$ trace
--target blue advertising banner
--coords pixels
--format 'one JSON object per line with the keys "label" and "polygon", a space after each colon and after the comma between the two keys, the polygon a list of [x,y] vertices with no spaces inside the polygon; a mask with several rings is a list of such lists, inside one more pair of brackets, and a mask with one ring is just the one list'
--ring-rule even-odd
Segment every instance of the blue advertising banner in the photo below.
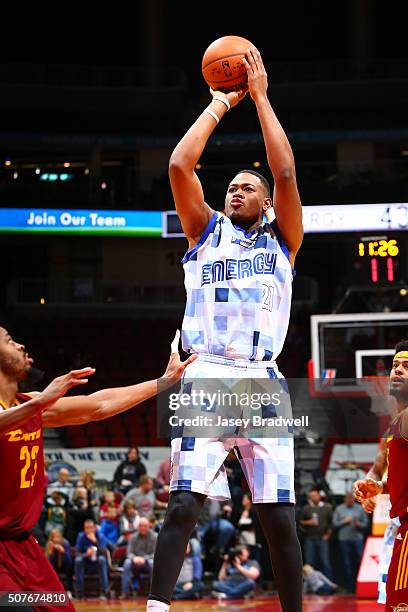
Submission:
{"label": "blue advertising banner", "polygon": [[92,235],[112,235],[158,237],[162,236],[162,213],[158,211],[133,211],[54,209],[22,209],[0,208],[0,233],[18,233],[25,232],[71,234]]}

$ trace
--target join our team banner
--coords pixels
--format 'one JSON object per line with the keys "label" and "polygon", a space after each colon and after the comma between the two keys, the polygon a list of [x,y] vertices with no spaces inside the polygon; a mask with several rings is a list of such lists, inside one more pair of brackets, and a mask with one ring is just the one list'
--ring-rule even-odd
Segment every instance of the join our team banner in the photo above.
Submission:
{"label": "join our team banner", "polygon": [[83,209],[78,210],[70,209],[26,209],[0,208],[0,233],[20,233],[24,232],[93,235],[154,236],[160,237],[162,233],[162,213],[158,211],[89,210]]}
{"label": "join our team banner", "polygon": [[[136,236],[172,238],[184,236],[176,211],[114,210],[68,209],[0,208],[0,233],[42,233],[92,235]],[[318,233],[372,231],[403,231],[408,229],[408,203],[386,203],[378,204],[303,206],[303,222],[305,233]]]}

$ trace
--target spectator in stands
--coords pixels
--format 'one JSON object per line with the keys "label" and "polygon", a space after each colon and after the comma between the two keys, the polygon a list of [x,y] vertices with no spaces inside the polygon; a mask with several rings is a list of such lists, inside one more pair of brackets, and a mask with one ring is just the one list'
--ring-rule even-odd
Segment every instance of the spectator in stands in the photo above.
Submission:
{"label": "spectator in stands", "polygon": [[45,551],[48,559],[58,575],[65,574],[67,584],[66,584],[68,591],[72,592],[72,576],[73,572],[72,563],[71,548],[70,544],[63,536],[59,529],[55,528],[50,531]]}
{"label": "spectator in stands", "polygon": [[115,487],[121,492],[126,493],[131,489],[139,485],[139,481],[142,475],[146,474],[146,468],[140,459],[139,455],[139,451],[137,447],[131,447],[128,451],[127,458],[119,464],[115,471],[113,479]]}
{"label": "spectator in stands", "polygon": [[46,519],[44,531],[47,536],[53,529],[57,528],[63,533],[64,533],[67,523],[69,507],[69,502],[68,498],[64,493],[54,489],[45,499],[44,506],[45,515]]}
{"label": "spectator in stands", "polygon": [[82,598],[84,593],[84,573],[99,573],[100,585],[100,599],[106,600],[109,582],[108,575],[108,564],[106,556],[107,552],[108,542],[102,534],[97,531],[94,519],[87,519],[84,523],[84,531],[79,534],[76,543],[76,549],[77,553],[74,564],[75,568],[76,592],[78,598]]}
{"label": "spectator in stands", "polygon": [[312,593],[320,595],[329,595],[334,593],[337,589],[338,585],[334,583],[330,580],[321,572],[314,569],[311,565],[305,564],[303,567],[303,588],[305,593]]}
{"label": "spectator in stands", "polygon": [[49,468],[51,461],[46,459],[44,459],[44,467],[45,485],[45,493],[50,483],[49,482],[48,468]]}
{"label": "spectator in stands", "polygon": [[260,567],[257,561],[250,559],[250,552],[248,547],[244,545],[240,545],[230,550],[228,555],[225,555],[223,562],[218,574],[218,580],[213,582],[213,587],[212,596],[221,599],[236,599],[241,598],[255,590],[256,586],[256,581],[260,575]]}
{"label": "spectator in stands", "polygon": [[105,516],[102,520],[100,526],[100,533],[103,534],[110,544],[109,548],[112,551],[118,540],[119,536],[119,512],[117,508],[112,506],[108,508],[108,510]]}
{"label": "spectator in stands", "polygon": [[123,512],[119,519],[119,527],[120,537],[117,543],[118,546],[123,546],[121,545],[127,544],[130,538],[137,529],[139,523],[140,517],[136,509],[135,503],[130,500],[124,503],[123,508]]}
{"label": "spectator in stands", "polygon": [[127,557],[124,563],[122,577],[122,591],[121,598],[125,599],[129,597],[130,590],[133,577],[139,577],[141,574],[150,575],[153,564],[153,559],[157,538],[157,534],[150,529],[150,524],[147,518],[141,517],[139,523],[138,530],[129,540],[127,551]]}
{"label": "spectator in stands", "polygon": [[170,456],[160,463],[156,476],[155,482],[156,492],[156,496],[158,500],[167,503],[169,499],[170,469],[171,463]]}
{"label": "spectator in stands", "polygon": [[154,513],[153,513],[147,516],[150,526],[150,529],[157,533],[160,531],[161,524],[158,520]]}
{"label": "spectator in stands", "polygon": [[120,507],[120,501],[116,499],[115,493],[112,491],[107,491],[102,497],[100,501],[102,502],[100,506],[99,513],[99,522],[106,518],[111,508],[114,508],[119,511]]}
{"label": "spectator in stands", "polygon": [[202,564],[200,556],[192,555],[190,544],[189,542],[186,549],[185,558],[178,579],[173,592],[173,600],[184,600],[197,599],[201,597],[201,593],[204,587],[202,580],[203,570]]}
{"label": "spectator in stands", "polygon": [[245,493],[242,497],[242,508],[237,512],[233,513],[231,519],[238,531],[238,541],[240,544],[255,545],[257,541],[256,534],[257,516],[252,507],[252,501],[249,493]]}
{"label": "spectator in stands", "polygon": [[232,507],[226,503],[222,504],[214,500],[207,500],[204,504],[210,507],[209,510],[210,517],[207,523],[201,529],[201,536],[205,549],[214,553],[218,556],[224,554],[230,544],[235,532],[235,528],[231,521]]}
{"label": "spectator in stands", "polygon": [[355,503],[353,493],[350,492],[345,495],[344,502],[335,509],[333,517],[333,526],[337,531],[342,560],[345,573],[347,590],[350,592],[355,592],[356,581],[358,569],[362,555],[365,536],[369,525],[368,516],[361,505]]}
{"label": "spectator in stands", "polygon": [[80,477],[77,483],[77,486],[82,486],[86,488],[88,492],[88,503],[95,511],[98,505],[98,496],[96,483],[94,477],[94,472],[90,470],[84,470],[80,472]]}
{"label": "spectator in stands", "polygon": [[157,472],[156,479],[159,484],[164,488],[165,487],[169,488],[170,480],[170,473],[171,461],[170,456],[163,460],[160,464]]}
{"label": "spectator in stands", "polygon": [[57,490],[65,494],[69,500],[71,500],[74,492],[74,488],[73,484],[69,480],[70,474],[67,468],[60,468],[58,475],[58,479],[55,481],[49,484],[46,491],[50,494],[52,491]]}
{"label": "spectator in stands", "polygon": [[307,564],[313,567],[317,567],[332,581],[333,575],[330,557],[329,541],[332,533],[331,527],[332,523],[332,508],[330,504],[324,502],[321,497],[320,492],[316,489],[312,489],[308,495],[308,502],[302,509],[299,520],[304,532],[304,559]]}
{"label": "spectator in stands", "polygon": [[191,553],[192,556],[199,556],[201,559],[202,553],[202,548],[200,542],[197,527],[197,525],[193,530],[189,541]]}
{"label": "spectator in stands", "polygon": [[159,502],[156,498],[156,496],[153,490],[153,479],[145,474],[140,478],[139,487],[129,490],[122,503],[122,507],[125,502],[130,500],[134,501],[137,510],[140,516],[146,517],[153,512],[154,508],[164,508],[168,505],[163,502]]}
{"label": "spectator in stands", "polygon": [[68,513],[67,536],[70,542],[74,545],[78,536],[78,535],[82,528],[86,519],[95,519],[93,510],[89,504],[89,494],[87,489],[83,486],[76,486],[74,494],[72,504],[68,509]]}

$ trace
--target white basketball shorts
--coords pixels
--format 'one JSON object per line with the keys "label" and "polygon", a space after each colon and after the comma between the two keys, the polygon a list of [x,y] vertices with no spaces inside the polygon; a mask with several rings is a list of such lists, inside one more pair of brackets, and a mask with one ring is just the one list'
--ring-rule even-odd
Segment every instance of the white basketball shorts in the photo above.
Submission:
{"label": "white basketball shorts", "polygon": [[[246,432],[242,433],[238,427],[229,427],[220,435],[212,435],[209,428],[209,437],[205,437],[205,430],[201,430],[199,435],[192,435],[184,429],[176,428],[172,438],[170,491],[193,491],[221,501],[231,499],[224,462],[229,453],[233,448],[240,463],[251,493],[253,503],[295,503],[294,480],[294,455],[293,434],[289,428],[284,435],[276,434],[272,437],[267,437],[270,430],[264,427],[261,435]],[[287,399],[289,397],[285,380],[278,370],[275,362],[249,361],[202,354],[186,370],[183,377],[181,391],[191,393],[195,387],[203,388],[207,384],[214,389],[217,380],[221,380],[221,386],[225,389],[230,381],[234,381],[234,389],[238,378],[242,380],[243,386],[254,388],[257,378],[260,385],[260,379],[274,379],[275,388],[281,386]],[[216,418],[217,406],[212,410],[212,417]]]}

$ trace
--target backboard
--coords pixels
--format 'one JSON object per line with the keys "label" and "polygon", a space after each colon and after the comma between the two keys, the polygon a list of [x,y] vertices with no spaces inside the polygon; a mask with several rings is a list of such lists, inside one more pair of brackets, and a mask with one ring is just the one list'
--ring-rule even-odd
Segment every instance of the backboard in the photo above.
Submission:
{"label": "backboard", "polygon": [[362,379],[375,376],[388,376],[395,344],[402,339],[408,337],[408,312],[394,312],[392,313],[364,313],[311,315],[311,361],[309,365],[310,390],[318,395],[324,394],[347,395],[362,395]]}

